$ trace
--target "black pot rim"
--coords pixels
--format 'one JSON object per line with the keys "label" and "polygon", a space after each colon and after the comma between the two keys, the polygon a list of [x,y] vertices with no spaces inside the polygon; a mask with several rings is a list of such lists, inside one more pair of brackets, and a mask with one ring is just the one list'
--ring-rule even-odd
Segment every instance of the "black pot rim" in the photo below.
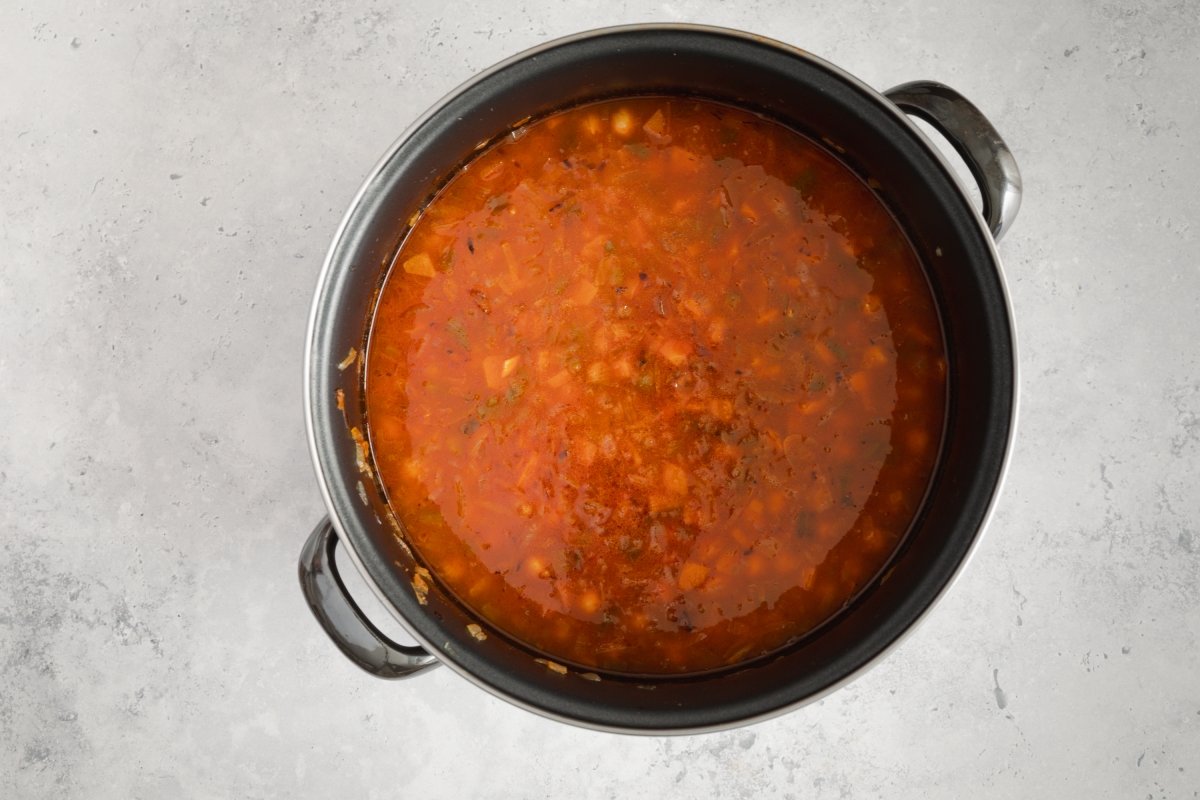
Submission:
{"label": "black pot rim", "polygon": [[773,48],[825,71],[891,115],[921,141],[955,186],[959,184],[954,171],[940,152],[910,118],[883,95],[840,68],[804,50],[769,38],[733,29],[705,25],[674,23],[649,23],[598,28],[549,41],[516,54],[475,75],[442,97],[404,130],[367,174],[334,234],[318,277],[308,321],[304,358],[304,402],[306,433],[319,488],[331,521],[348,556],[372,592],[398,623],[440,661],[470,682],[511,703],[539,715],[579,727],[610,732],[652,735],[701,733],[728,729],[776,717],[821,699],[878,664],[918,627],[956,582],[973,557],[992,518],[1009,467],[1017,425],[1020,393],[1016,328],[1003,268],[988,226],[977,213],[975,217],[995,272],[1007,319],[1012,357],[1012,383],[1011,412],[999,471],[978,528],[966,552],[925,608],[891,641],[865,663],[805,697],[744,718],[686,727],[629,727],[580,718],[531,702],[481,677],[457,662],[452,652],[441,651],[408,621],[372,576],[347,529],[330,483],[344,481],[332,456],[321,447],[316,403],[324,401],[313,392],[316,369],[326,366],[316,347],[318,326],[338,254],[359,215],[365,199],[374,192],[387,165],[425,123],[459,95],[510,66],[563,46],[612,35],[652,32],[691,33],[741,40]]}

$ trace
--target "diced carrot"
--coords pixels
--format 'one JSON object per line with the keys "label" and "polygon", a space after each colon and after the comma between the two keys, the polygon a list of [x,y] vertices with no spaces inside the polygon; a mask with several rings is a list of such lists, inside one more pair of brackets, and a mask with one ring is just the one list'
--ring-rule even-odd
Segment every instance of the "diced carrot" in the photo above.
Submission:
{"label": "diced carrot", "polygon": [[473,598],[481,596],[488,592],[493,582],[493,575],[490,573],[476,581],[468,588],[467,595]]}
{"label": "diced carrot", "polygon": [[587,378],[590,383],[599,383],[603,382],[606,376],[606,369],[603,362],[597,361],[589,365],[587,372]]}
{"label": "diced carrot", "polygon": [[577,305],[587,305],[593,300],[598,292],[597,286],[589,280],[581,280],[576,285],[569,296],[569,299]]}
{"label": "diced carrot", "polygon": [[699,318],[705,316],[707,311],[707,303],[703,303],[696,298],[692,297],[685,297],[678,305],[685,310],[693,317]]}
{"label": "diced carrot", "polygon": [[851,390],[858,394],[863,394],[867,392],[870,387],[870,382],[866,373],[860,371],[851,375],[848,381]]}
{"label": "diced carrot", "polygon": [[588,466],[594,462],[598,454],[599,448],[595,443],[589,440],[583,440],[576,448],[575,456],[581,465]]}
{"label": "diced carrot", "polygon": [[420,253],[407,259],[403,264],[403,269],[410,274],[427,277],[432,277],[436,274],[433,262],[429,255],[425,253]]}
{"label": "diced carrot", "polygon": [[739,527],[732,529],[731,534],[735,542],[742,548],[748,548],[753,546],[757,540],[756,534]]}
{"label": "diced carrot", "polygon": [[818,341],[812,343],[811,349],[813,353],[823,364],[832,365],[838,363],[838,358],[824,342]]}
{"label": "diced carrot", "polygon": [[600,603],[600,596],[594,591],[589,590],[584,592],[579,596],[577,606],[585,613],[589,614],[594,613],[599,609]]}
{"label": "diced carrot", "polygon": [[923,429],[915,428],[908,432],[906,439],[906,443],[909,450],[916,454],[924,453],[928,447],[929,443],[929,437],[928,432]]}
{"label": "diced carrot", "polygon": [[643,128],[647,133],[660,137],[665,134],[666,128],[666,120],[660,108],[654,112],[648,120],[644,123]]}
{"label": "diced carrot", "polygon": [[684,564],[680,570],[678,578],[678,584],[681,590],[688,591],[694,589],[702,585],[708,576],[709,568],[696,562],[689,562]]}
{"label": "diced carrot", "polygon": [[660,354],[668,361],[674,365],[678,366],[683,364],[691,353],[691,347],[687,342],[680,339],[667,339],[658,348]]}
{"label": "diced carrot", "polygon": [[672,509],[677,508],[681,505],[681,500],[679,496],[671,496],[666,494],[656,493],[652,493],[647,498],[649,510],[652,514],[658,513]]}
{"label": "diced carrot", "polygon": [[547,385],[553,388],[558,388],[566,384],[571,378],[571,374],[568,370],[564,368],[547,380]]}
{"label": "diced carrot", "polygon": [[500,389],[503,385],[503,359],[499,356],[491,355],[483,358],[481,363],[486,383],[489,388],[494,389]]}
{"label": "diced carrot", "polygon": [[720,344],[724,339],[727,326],[727,322],[722,318],[718,317],[713,319],[709,324],[708,333],[709,339],[714,344]]}
{"label": "diced carrot", "polygon": [[628,136],[634,129],[634,121],[631,113],[625,109],[621,109],[614,113],[611,120],[611,124],[614,132],[621,136]]}
{"label": "diced carrot", "polygon": [[677,495],[682,495],[687,493],[688,487],[687,473],[683,468],[673,463],[668,462],[663,465],[663,482],[664,486],[669,493]]}
{"label": "diced carrot", "polygon": [[505,378],[511,375],[518,367],[520,365],[521,359],[519,355],[516,355],[504,360],[501,372],[501,377]]}
{"label": "diced carrot", "polygon": [[832,507],[833,503],[833,495],[826,481],[822,480],[814,485],[808,494],[809,505],[812,510],[819,512],[825,511]]}
{"label": "diced carrot", "polygon": [[734,405],[732,401],[726,398],[712,398],[709,402],[709,411],[713,416],[722,421],[728,421],[732,419],[734,412]]}
{"label": "diced carrot", "polygon": [[592,347],[595,352],[602,353],[606,353],[609,349],[611,342],[611,335],[605,326],[601,326],[592,333]]}
{"label": "diced carrot", "polygon": [[593,262],[597,264],[596,271],[596,280],[601,282],[604,273],[603,266],[600,262],[607,251],[606,243],[612,246],[611,240],[605,234],[597,234],[584,243],[578,251],[578,256],[581,263]]}
{"label": "diced carrot", "polygon": [[867,367],[874,367],[883,366],[887,364],[889,360],[881,347],[877,345],[872,345],[865,352],[863,358],[863,365]]}
{"label": "diced carrot", "polygon": [[634,371],[632,362],[628,357],[618,359],[612,363],[611,368],[614,374],[623,379],[629,379],[633,377]]}

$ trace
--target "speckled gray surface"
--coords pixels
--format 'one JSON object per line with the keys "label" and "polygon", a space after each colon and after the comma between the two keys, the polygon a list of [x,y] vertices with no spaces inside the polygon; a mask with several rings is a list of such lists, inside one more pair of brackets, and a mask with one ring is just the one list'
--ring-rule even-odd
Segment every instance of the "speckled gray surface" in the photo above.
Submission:
{"label": "speckled gray surface", "polygon": [[[0,656],[0,797],[804,797],[1197,797],[1200,787],[1200,390],[1200,158],[1192,140],[1200,124],[1200,10],[1194,2],[1062,3],[758,2],[421,4],[317,2],[223,3],[9,2],[0,7]],[[301,410],[301,351],[308,301],[327,242],[364,173],[398,132],[432,101],[483,67],[525,47],[584,28],[645,19],[712,22],[768,34],[824,56],[879,88],[923,76],[955,85],[989,114],[1014,148],[1025,177],[1026,204],[1002,248],[1020,332],[1023,383],[1021,431],[995,519],[968,572],[925,624],[876,670],[817,704],[745,730],[682,739],[618,737],[552,724],[486,695],[445,669],[401,685],[375,681],[346,662],[312,621],[295,584],[295,556],[323,508],[308,461]]]}

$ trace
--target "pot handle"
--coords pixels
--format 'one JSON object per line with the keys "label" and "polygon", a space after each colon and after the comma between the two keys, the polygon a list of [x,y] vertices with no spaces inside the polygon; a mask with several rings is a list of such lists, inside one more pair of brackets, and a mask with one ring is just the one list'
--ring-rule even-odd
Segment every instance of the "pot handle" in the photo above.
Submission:
{"label": "pot handle", "polygon": [[319,623],[338,648],[356,665],[379,678],[396,679],[411,677],[441,663],[423,647],[400,645],[377,630],[351,599],[337,570],[333,556],[339,538],[329,518],[325,518],[314,529],[303,548],[299,562],[299,577],[303,593],[309,607]]}
{"label": "pot handle", "polygon": [[916,81],[896,86],[883,94],[904,112],[928,122],[946,138],[964,160],[980,188],[983,201],[982,213],[995,241],[999,241],[1015,219],[1021,202],[1022,182],[1017,165],[1012,153],[994,127],[978,108],[955,90],[941,83],[930,81]]}

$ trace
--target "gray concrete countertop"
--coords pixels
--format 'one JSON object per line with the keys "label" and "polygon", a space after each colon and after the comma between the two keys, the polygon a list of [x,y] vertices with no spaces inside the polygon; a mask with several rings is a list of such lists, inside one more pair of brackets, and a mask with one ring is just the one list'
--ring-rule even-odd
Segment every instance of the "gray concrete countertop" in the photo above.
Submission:
{"label": "gray concrete countertop", "polygon": [[[425,4],[275,0],[269,3],[8,2],[0,10],[0,665],[0,796],[13,798],[316,797],[1198,797],[1200,790],[1200,499],[1200,159],[1193,141],[1200,126],[1200,8],[1188,0],[920,3],[871,1]],[[820,702],[769,722],[726,733],[683,738],[637,738],[594,733],[543,720],[489,696],[445,668],[404,684],[375,681],[345,661],[314,623],[296,587],[295,564],[302,541],[324,512],[307,454],[301,406],[302,342],[310,297],[327,242],[364,174],[401,129],[443,93],[495,61],[553,37],[606,24],[654,20],[707,22],[758,32],[807,48],[881,89],[916,77],[943,80],[966,94],[994,120],[1016,153],[1026,184],[1025,206],[1002,246],[1021,341],[1022,418],[1008,482],[975,560],[929,620],[877,669]]]}

